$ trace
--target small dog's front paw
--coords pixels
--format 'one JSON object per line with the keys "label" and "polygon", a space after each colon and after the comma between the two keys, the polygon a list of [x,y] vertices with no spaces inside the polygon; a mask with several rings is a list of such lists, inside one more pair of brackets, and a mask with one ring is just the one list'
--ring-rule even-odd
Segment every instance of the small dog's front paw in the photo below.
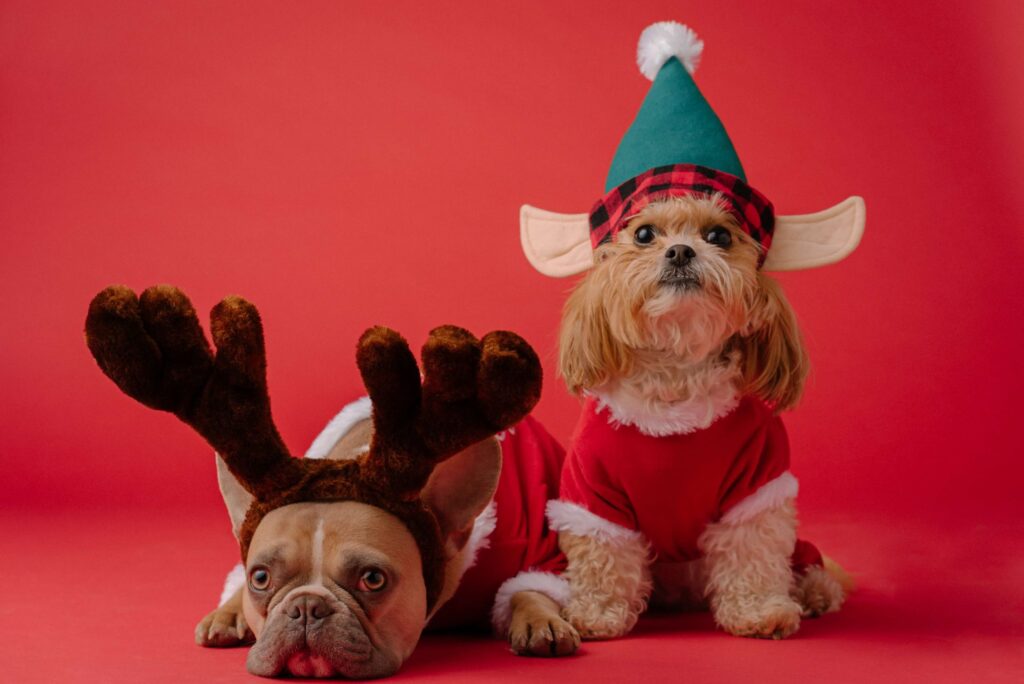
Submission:
{"label": "small dog's front paw", "polygon": [[244,645],[251,643],[256,639],[248,626],[243,613],[224,606],[216,609],[203,618],[195,629],[195,639],[197,644],[206,647],[230,647]]}
{"label": "small dog's front paw", "polygon": [[802,607],[804,616],[813,617],[818,617],[826,613],[837,611],[841,606],[845,597],[845,593],[838,580],[822,567],[809,567],[803,575],[798,576],[793,596]]}
{"label": "small dog's front paw", "polygon": [[638,616],[638,611],[631,609],[629,602],[625,600],[611,600],[605,603],[598,603],[574,598],[564,609],[563,615],[576,628],[583,639],[592,640],[614,639],[626,635],[636,623]]}
{"label": "small dog's front paw", "polygon": [[715,612],[715,619],[723,629],[733,635],[756,638],[777,639],[785,638],[796,632],[799,627],[802,610],[800,605],[789,597],[779,596],[772,596],[765,599],[754,601],[748,600],[740,602],[724,601],[718,603]]}

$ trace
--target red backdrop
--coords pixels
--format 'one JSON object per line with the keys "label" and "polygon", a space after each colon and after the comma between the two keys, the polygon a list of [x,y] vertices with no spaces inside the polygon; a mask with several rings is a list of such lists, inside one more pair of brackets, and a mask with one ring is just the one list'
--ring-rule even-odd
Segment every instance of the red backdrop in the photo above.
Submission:
{"label": "red backdrop", "polygon": [[328,418],[359,391],[352,346],[362,330],[377,322],[395,327],[417,346],[431,327],[450,321],[473,329],[514,328],[534,344],[545,361],[548,382],[537,413],[557,437],[567,438],[578,407],[555,377],[554,356],[559,309],[571,282],[548,280],[531,270],[518,248],[517,209],[524,202],[561,211],[585,211],[599,194],[614,147],[647,90],[632,61],[638,32],[651,21],[674,18],[691,23],[707,44],[697,81],[727,125],[752,181],[784,213],[814,212],[854,193],[867,198],[868,228],[860,250],[839,266],[781,277],[808,339],[815,372],[802,406],[788,418],[805,520],[831,516],[984,521],[1017,517],[1023,468],[1018,437],[1024,332],[1019,275],[1024,249],[1018,180],[1024,167],[1024,79],[1020,67],[1024,12],[1015,2],[685,3],[651,0],[638,6],[618,2],[554,3],[224,3],[6,2],[0,13],[0,425],[0,501],[8,513],[149,507],[212,511],[219,506],[209,448],[173,418],[144,408],[123,396],[96,368],[82,340],[83,319],[90,296],[109,283],[179,285],[204,313],[226,293],[244,294],[261,309],[268,336],[269,378],[277,422],[291,448],[300,453]]}

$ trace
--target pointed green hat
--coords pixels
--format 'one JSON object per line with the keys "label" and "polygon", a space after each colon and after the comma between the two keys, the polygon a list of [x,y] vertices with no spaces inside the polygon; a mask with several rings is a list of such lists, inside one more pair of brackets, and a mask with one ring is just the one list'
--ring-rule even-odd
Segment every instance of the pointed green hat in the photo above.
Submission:
{"label": "pointed green hat", "polygon": [[605,186],[605,192],[653,167],[685,163],[708,167],[747,180],[735,149],[721,121],[704,97],[693,79],[704,45],[691,28],[674,22],[660,22],[647,27],[641,34],[638,46],[638,64],[641,71],[653,83],[634,120],[622,139],[614,156]]}
{"label": "pointed green hat", "polygon": [[770,201],[746,182],[746,175],[724,126],[698,89],[692,77],[705,45],[690,28],[675,22],[661,22],[645,28],[638,43],[637,62],[641,72],[653,83],[636,117],[619,144],[606,181],[605,194],[588,213],[562,214],[524,205],[520,211],[522,248],[531,264],[546,276],[563,277],[581,272],[593,266],[593,251],[603,243],[615,239],[618,229],[645,203],[665,197],[689,195],[719,195],[725,200],[740,224],[763,247],[763,268],[774,271],[805,269],[838,262],[858,246],[863,231],[865,214],[863,198],[853,196],[819,213],[795,216],[776,216]]}

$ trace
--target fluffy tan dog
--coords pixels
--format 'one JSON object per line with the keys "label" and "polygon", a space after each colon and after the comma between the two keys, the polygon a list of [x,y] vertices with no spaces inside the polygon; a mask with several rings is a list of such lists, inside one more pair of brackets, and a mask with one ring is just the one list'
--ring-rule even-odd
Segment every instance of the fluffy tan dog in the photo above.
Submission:
{"label": "fluffy tan dog", "polygon": [[[800,399],[809,365],[793,312],[778,284],[759,269],[760,245],[738,226],[722,197],[693,195],[653,201],[631,218],[613,240],[596,248],[593,268],[575,288],[565,306],[560,336],[560,369],[571,391],[585,394],[609,424],[628,427],[654,439],[705,432],[719,420],[750,407],[777,422],[773,413],[792,408]],[[703,519],[697,542],[699,558],[678,560],[652,553],[652,542],[659,532],[646,530],[641,510],[633,530],[607,522],[565,500],[549,504],[549,517],[569,561],[567,573],[573,592],[563,613],[585,638],[610,638],[627,634],[649,602],[671,608],[709,606],[718,625],[734,635],[781,638],[796,632],[801,618],[837,610],[845,599],[840,569],[826,570],[819,561],[800,566],[793,553],[806,543],[797,541],[796,481],[787,471],[718,519]],[[703,496],[695,487],[724,489],[727,484],[695,470],[692,481],[650,482],[661,489],[680,487],[678,497]],[[630,483],[622,492],[598,493],[599,497],[625,496],[622,508],[637,509],[641,487]],[[595,471],[582,469],[573,476],[571,453],[566,477],[584,482]],[[621,453],[620,459],[628,464],[632,454]],[[644,477],[666,477],[655,470]]]}

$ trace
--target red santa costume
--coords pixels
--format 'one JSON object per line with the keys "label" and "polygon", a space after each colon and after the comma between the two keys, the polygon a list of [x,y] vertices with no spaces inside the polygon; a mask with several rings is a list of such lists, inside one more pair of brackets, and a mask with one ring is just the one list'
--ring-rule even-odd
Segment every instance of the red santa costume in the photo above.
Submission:
{"label": "red santa costume", "polygon": [[[559,576],[567,562],[558,547],[557,534],[547,526],[545,505],[557,495],[559,478],[565,453],[561,445],[530,415],[515,426],[497,435],[502,447],[502,469],[494,499],[478,517],[466,549],[462,580],[453,597],[431,618],[430,630],[487,626],[489,620],[501,634],[506,631],[511,617],[510,599],[518,591],[531,590],[543,593],[562,606],[570,597],[569,584]],[[368,398],[364,397],[345,407],[324,429],[307,451],[305,458],[324,458],[338,441],[358,422],[370,417],[372,408]],[[240,564],[228,575],[221,601],[222,605],[244,582],[244,572]]]}
{"label": "red santa costume", "polygon": [[[597,397],[587,398],[562,473],[559,500],[550,502],[547,510],[552,529],[588,536],[601,535],[611,539],[642,538],[650,544],[656,562],[677,563],[698,560],[702,555],[697,541],[710,522],[740,523],[797,495],[798,482],[789,471],[789,445],[783,422],[761,400],[751,397],[734,398],[719,405],[709,425],[702,428],[681,426],[677,432],[657,431],[641,422],[626,422]],[[793,567],[798,571],[823,562],[814,546],[801,540],[793,553]]]}

